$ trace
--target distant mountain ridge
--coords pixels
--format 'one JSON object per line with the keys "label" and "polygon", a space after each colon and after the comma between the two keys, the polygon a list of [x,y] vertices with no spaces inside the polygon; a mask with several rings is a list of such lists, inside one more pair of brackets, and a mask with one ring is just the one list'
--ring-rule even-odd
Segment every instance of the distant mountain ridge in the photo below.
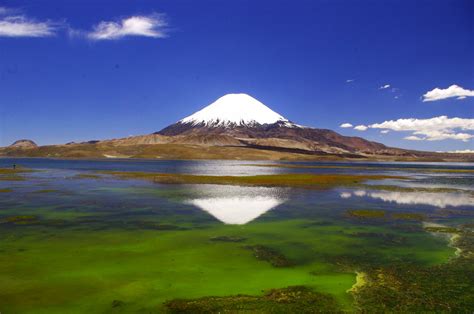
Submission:
{"label": "distant mountain ridge", "polygon": [[100,141],[96,140],[79,143],[71,142],[64,145],[37,146],[30,140],[21,140],[6,148],[0,148],[0,156],[59,157],[92,158],[155,158],[178,159],[241,159],[306,160],[322,159],[339,160],[343,159],[404,160],[414,161],[421,160],[444,161],[474,161],[474,154],[457,154],[426,152],[394,148],[358,137],[344,136],[332,130],[308,127],[296,124],[247,94],[227,94],[204,108],[152,134]]}

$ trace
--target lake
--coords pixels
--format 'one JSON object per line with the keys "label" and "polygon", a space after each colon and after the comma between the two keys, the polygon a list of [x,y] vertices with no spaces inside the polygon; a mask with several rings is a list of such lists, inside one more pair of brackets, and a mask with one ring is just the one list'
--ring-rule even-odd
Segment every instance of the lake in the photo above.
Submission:
{"label": "lake", "polygon": [[[0,173],[0,313],[85,313],[240,312],[324,312],[439,311],[474,312],[474,163],[284,162],[246,161],[73,160],[0,158],[0,169],[8,169],[17,164],[18,173]],[[138,178],[126,178],[114,175],[112,171],[217,176],[250,176],[292,174],[359,176],[374,176],[359,183],[311,187],[247,184],[173,184]]]}

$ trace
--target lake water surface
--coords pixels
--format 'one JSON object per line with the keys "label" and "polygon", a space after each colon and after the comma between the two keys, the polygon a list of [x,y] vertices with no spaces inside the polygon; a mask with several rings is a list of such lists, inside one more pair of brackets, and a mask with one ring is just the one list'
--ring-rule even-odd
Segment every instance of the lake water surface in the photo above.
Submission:
{"label": "lake water surface", "polygon": [[[260,296],[270,289],[303,286],[334,299],[340,311],[377,311],[383,302],[401,304],[408,298],[420,298],[416,291],[410,296],[405,295],[407,287],[416,287],[441,310],[446,310],[441,303],[457,297],[459,302],[448,306],[472,312],[474,306],[470,293],[474,288],[474,273],[456,260],[472,262],[472,231],[474,227],[474,164],[463,163],[287,163],[243,161],[62,160],[45,159],[0,159],[0,169],[18,165],[38,171],[21,173],[21,179],[0,178],[0,313],[7,313],[158,313],[175,310],[164,303],[176,299],[198,299],[209,296],[225,297],[239,295]],[[296,173],[361,175],[366,174],[395,176],[400,178],[367,181],[362,184],[313,189],[309,188],[199,184],[161,184],[139,179],[121,179],[97,170],[172,173],[223,176],[242,176]],[[410,281],[428,277],[431,272],[450,284],[450,291],[430,292],[429,283]],[[384,300],[383,289],[392,293]]]}

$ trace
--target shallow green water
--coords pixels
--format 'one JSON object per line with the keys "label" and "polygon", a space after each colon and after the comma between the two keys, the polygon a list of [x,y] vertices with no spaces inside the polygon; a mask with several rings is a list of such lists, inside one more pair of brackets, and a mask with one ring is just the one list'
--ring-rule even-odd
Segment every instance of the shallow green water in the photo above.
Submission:
{"label": "shallow green water", "polygon": [[[321,191],[299,189],[202,185],[165,185],[133,180],[119,180],[106,175],[98,179],[77,177],[89,171],[83,170],[54,169],[50,167],[38,172],[24,174],[25,181],[0,181],[0,189],[11,189],[0,197],[0,313],[87,313],[122,312],[164,312],[164,301],[180,298],[190,299],[208,296],[261,295],[263,290],[301,285],[332,296],[343,310],[356,312],[354,294],[348,291],[356,282],[356,272],[402,264],[429,267],[446,264],[455,259],[456,246],[450,241],[451,235],[428,232],[423,227],[429,224],[458,227],[471,224],[474,206],[472,190],[463,185],[453,192],[409,192],[374,189],[364,185],[352,188],[339,187]],[[410,184],[429,186],[425,181],[449,176],[419,174],[411,172],[409,181],[387,183],[406,186]],[[368,210],[384,210],[384,218],[356,217],[347,211]],[[392,218],[393,213],[416,213],[425,217],[424,221]],[[450,175],[450,188],[456,188],[456,179],[472,180],[470,175]]]}

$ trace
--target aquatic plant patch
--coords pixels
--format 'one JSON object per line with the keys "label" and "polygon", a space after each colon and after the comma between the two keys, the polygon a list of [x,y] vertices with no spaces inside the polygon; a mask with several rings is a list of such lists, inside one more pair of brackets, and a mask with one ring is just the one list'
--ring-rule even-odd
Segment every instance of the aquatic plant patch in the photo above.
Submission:
{"label": "aquatic plant patch", "polygon": [[356,209],[352,210],[348,210],[347,212],[350,217],[359,218],[382,218],[386,217],[386,213],[384,210],[364,209]]}
{"label": "aquatic plant patch", "polygon": [[295,286],[279,289],[273,289],[268,291],[262,296],[239,295],[220,297],[207,297],[195,299],[182,299],[172,300],[165,303],[167,310],[171,313],[283,313],[342,313],[343,311],[334,298],[326,294],[316,292],[304,286]]}
{"label": "aquatic plant patch", "polygon": [[294,174],[261,175],[253,176],[208,176],[198,175],[170,174],[138,172],[99,171],[100,173],[111,175],[124,179],[144,179],[163,184],[207,184],[257,186],[271,186],[317,188],[330,188],[338,186],[348,186],[358,184],[368,180],[397,179],[402,179],[405,177],[396,176],[374,175],[344,175]]}
{"label": "aquatic plant patch", "polygon": [[247,239],[243,237],[233,236],[218,236],[210,238],[210,241],[219,242],[232,242],[236,243],[238,242],[242,242],[246,240]]}
{"label": "aquatic plant patch", "polygon": [[272,266],[277,267],[289,267],[294,265],[294,263],[281,253],[269,247],[262,245],[255,245],[251,246],[246,246],[245,248],[252,251],[254,256],[258,259],[264,261],[269,262]]}

